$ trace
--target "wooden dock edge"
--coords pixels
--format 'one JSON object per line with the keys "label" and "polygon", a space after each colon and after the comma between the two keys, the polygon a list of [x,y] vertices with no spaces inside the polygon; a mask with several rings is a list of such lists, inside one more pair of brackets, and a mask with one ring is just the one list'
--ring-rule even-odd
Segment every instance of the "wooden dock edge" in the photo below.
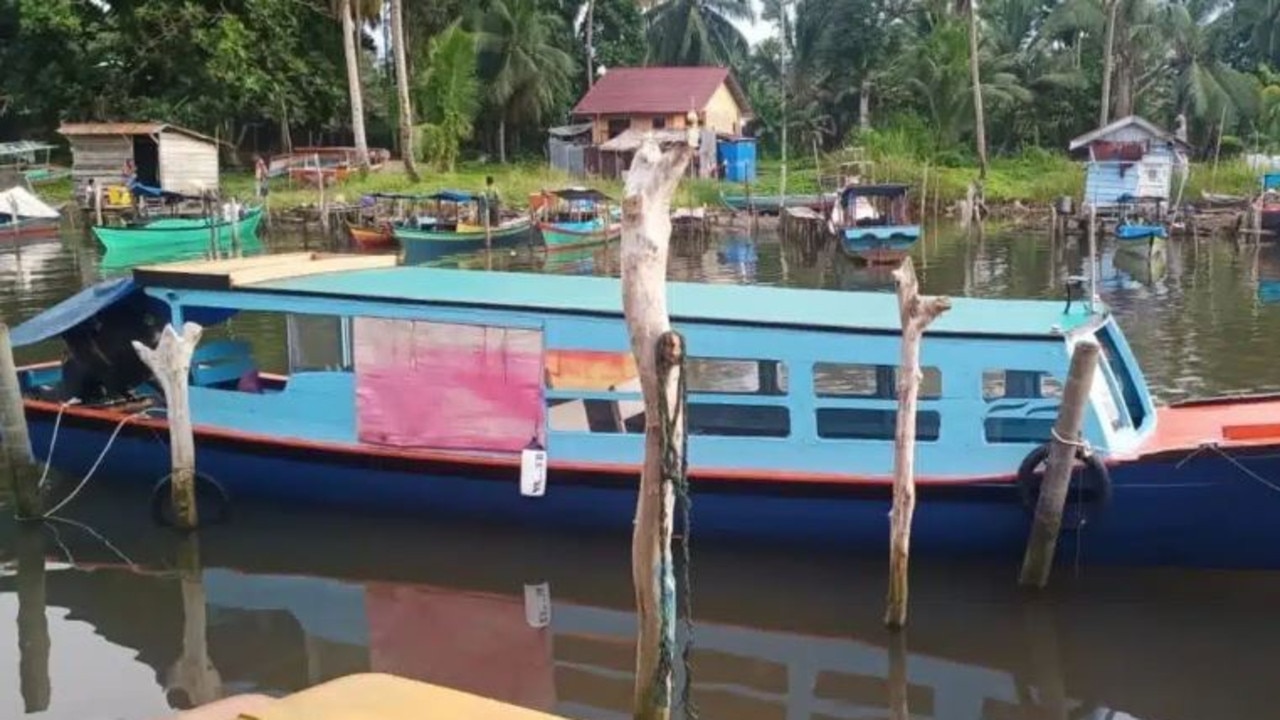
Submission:
{"label": "wooden dock edge", "polygon": [[277,700],[263,695],[242,695],[230,697],[174,716],[167,720],[347,720],[353,718],[364,720],[424,720],[431,717],[446,720],[566,720],[561,717],[460,691],[383,673],[359,673],[332,680]]}

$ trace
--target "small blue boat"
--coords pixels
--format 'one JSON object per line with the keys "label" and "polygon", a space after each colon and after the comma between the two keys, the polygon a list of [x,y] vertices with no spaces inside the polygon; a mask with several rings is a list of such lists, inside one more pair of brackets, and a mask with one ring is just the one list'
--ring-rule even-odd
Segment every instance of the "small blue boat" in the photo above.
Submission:
{"label": "small blue boat", "polygon": [[[67,359],[23,367],[20,376],[35,453],[78,479],[100,460],[101,479],[152,485],[170,466],[164,405],[129,342],[155,343],[162,323],[217,325],[242,312],[274,315],[286,327],[288,372],[274,375],[258,369],[275,345],[256,350],[245,340],[207,341],[192,360],[190,397],[199,469],[232,494],[358,509],[630,532],[646,423],[622,310],[618,279],[396,266],[396,257],[298,254],[134,268],[133,275],[90,288],[13,329],[12,340],[19,347],[62,337]],[[925,339],[916,465],[919,500],[912,541],[921,551],[972,557],[1021,557],[1073,347],[1090,338],[1103,350],[1085,413],[1081,466],[1074,478],[1066,522],[1072,551],[1095,562],[1280,568],[1280,497],[1270,483],[1280,476],[1280,397],[1234,397],[1157,407],[1117,320],[1105,306],[1077,301],[956,298]],[[882,551],[892,494],[900,329],[895,295],[752,286],[669,283],[671,319],[687,340],[689,460],[695,530],[700,536]],[[522,451],[539,446],[547,451],[545,495],[529,495],[521,476]]]}
{"label": "small blue boat", "polygon": [[[1166,226],[1160,222],[1152,222],[1148,219],[1151,215],[1162,217],[1161,206],[1164,200],[1157,198],[1139,198],[1126,194],[1117,199],[1120,209],[1119,221],[1114,229],[1118,250],[1149,256],[1163,250],[1167,232]],[[1143,212],[1144,203],[1152,208]]]}
{"label": "small blue boat", "polygon": [[920,236],[920,225],[908,222],[907,196],[908,186],[903,184],[883,184],[873,185],[849,184],[841,192],[839,205],[833,222],[845,252],[870,264],[896,264],[907,256]]}
{"label": "small blue boat", "polygon": [[[426,214],[419,213],[392,226],[392,233],[403,249],[407,264],[416,264],[433,262],[450,255],[481,250],[487,246],[493,248],[513,246],[527,240],[532,227],[532,221],[528,215],[510,214],[500,217],[491,212],[484,196],[456,190],[445,190],[419,197],[421,201],[433,203],[433,212]],[[485,225],[486,214],[491,224]]]}

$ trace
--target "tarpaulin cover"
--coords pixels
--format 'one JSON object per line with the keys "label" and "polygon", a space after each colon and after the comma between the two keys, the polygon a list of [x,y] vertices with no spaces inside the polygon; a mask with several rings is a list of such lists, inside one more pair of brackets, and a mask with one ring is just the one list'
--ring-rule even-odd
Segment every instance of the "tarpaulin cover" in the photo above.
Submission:
{"label": "tarpaulin cover", "polygon": [[371,583],[366,588],[366,608],[370,633],[370,669],[461,690],[501,701],[548,712],[556,705],[555,668],[550,628],[534,628],[528,624],[523,602],[515,598],[418,586]]}
{"label": "tarpaulin cover", "polygon": [[0,191],[0,213],[21,218],[29,218],[52,219],[60,217],[59,211],[51,207],[34,194],[22,187],[13,187],[6,190]]}
{"label": "tarpaulin cover", "polygon": [[356,318],[354,332],[358,439],[362,442],[389,446],[514,452],[524,449],[535,438],[545,446],[541,332],[530,330],[371,318]]}
{"label": "tarpaulin cover", "polygon": [[14,347],[29,345],[57,336],[89,319],[99,312],[122,300],[138,289],[131,277],[122,277],[103,281],[89,287],[14,328],[11,333],[11,342]]}

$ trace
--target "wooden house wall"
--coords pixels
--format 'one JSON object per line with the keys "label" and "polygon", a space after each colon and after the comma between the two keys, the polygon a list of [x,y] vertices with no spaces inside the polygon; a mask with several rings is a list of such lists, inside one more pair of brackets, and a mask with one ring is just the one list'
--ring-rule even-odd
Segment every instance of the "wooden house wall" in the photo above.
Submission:
{"label": "wooden house wall", "polygon": [[92,179],[98,187],[110,184],[119,184],[122,180],[122,173],[126,161],[134,158],[132,137],[115,135],[77,136],[69,138],[73,159],[72,171],[73,183],[77,192]]}
{"label": "wooden house wall", "polygon": [[1170,196],[1174,155],[1168,147],[1161,143],[1152,147],[1139,162],[1106,161],[1088,163],[1084,202],[1102,208],[1115,206],[1119,197],[1125,194],[1136,196],[1156,197],[1168,200]]}
{"label": "wooden house wall", "polygon": [[216,190],[219,182],[219,160],[216,145],[171,131],[162,133],[159,145],[160,184],[163,189],[186,194],[198,194],[204,190]]}

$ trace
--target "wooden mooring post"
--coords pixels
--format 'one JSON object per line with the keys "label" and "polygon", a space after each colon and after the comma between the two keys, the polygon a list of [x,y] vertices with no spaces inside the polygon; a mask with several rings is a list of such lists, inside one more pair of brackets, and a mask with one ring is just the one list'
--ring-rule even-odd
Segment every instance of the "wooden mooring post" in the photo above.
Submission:
{"label": "wooden mooring post", "polygon": [[626,183],[622,214],[621,267],[624,312],[641,382],[645,412],[645,455],[638,496],[632,548],[633,578],[637,601],[638,631],[633,718],[648,720],[665,720],[670,717],[676,641],[675,581],[671,544],[675,500],[673,471],[683,473],[684,427],[681,368],[684,350],[678,335],[671,332],[666,295],[666,274],[671,232],[670,203],[679,182],[697,149],[697,128],[692,127],[685,142],[663,152],[654,138],[648,136],[636,153]]}
{"label": "wooden mooring post", "polygon": [[183,326],[181,335],[177,334],[172,325],[166,325],[156,348],[152,349],[135,340],[132,345],[140,358],[153,372],[164,393],[171,446],[171,500],[175,524],[179,529],[190,530],[198,526],[195,480],[195,444],[189,404],[189,376],[192,356],[202,334],[202,326],[187,321]]}
{"label": "wooden mooring post", "polygon": [[891,516],[890,573],[885,624],[892,628],[903,628],[907,622],[908,576],[910,533],[915,504],[914,464],[918,397],[920,378],[920,347],[924,331],[939,316],[951,308],[951,301],[945,297],[921,297],[918,292],[918,282],[911,259],[907,257],[893,274],[897,287],[902,333],[900,365],[897,378],[898,402],[895,437],[893,500]]}
{"label": "wooden mooring post", "polygon": [[48,631],[44,526],[30,522],[18,528],[15,546],[17,563],[16,584],[18,607],[17,618],[18,632],[20,689],[26,714],[41,713],[48,709],[51,699],[51,687],[49,669],[51,643]]}
{"label": "wooden mooring post", "polygon": [[0,439],[5,463],[9,474],[11,490],[15,505],[15,515],[20,519],[36,519],[43,515],[43,505],[39,479],[40,473],[33,453],[21,390],[8,325],[0,322]]}
{"label": "wooden mooring post", "polygon": [[1048,583],[1077,450],[1080,445],[1081,430],[1100,350],[1098,343],[1091,339],[1082,339],[1076,343],[1072,356],[1068,378],[1058,416],[1055,423],[1030,535],[1024,557],[1019,581],[1021,585],[1043,588]]}

